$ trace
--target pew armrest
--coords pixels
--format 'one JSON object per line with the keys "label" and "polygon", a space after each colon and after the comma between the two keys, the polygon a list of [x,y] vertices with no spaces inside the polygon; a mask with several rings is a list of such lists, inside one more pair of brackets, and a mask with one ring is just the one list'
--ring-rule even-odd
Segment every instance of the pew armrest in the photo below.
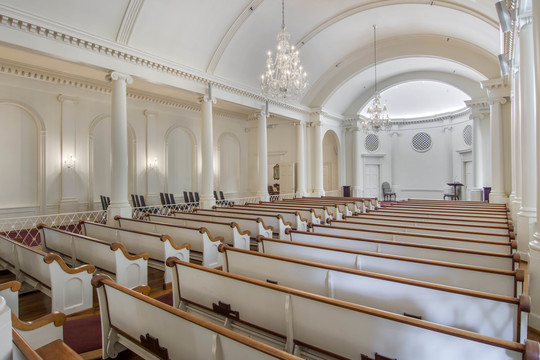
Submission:
{"label": "pew armrest", "polygon": [[32,322],[26,322],[22,321],[12,313],[12,326],[19,334],[32,349],[36,349],[53,341],[63,339],[63,325],[66,320],[66,314],[55,312],[46,315]]}

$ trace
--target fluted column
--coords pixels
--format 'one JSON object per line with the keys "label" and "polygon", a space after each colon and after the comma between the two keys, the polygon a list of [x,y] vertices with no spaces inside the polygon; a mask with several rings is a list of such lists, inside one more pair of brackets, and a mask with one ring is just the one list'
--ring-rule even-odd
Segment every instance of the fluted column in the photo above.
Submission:
{"label": "fluted column", "polygon": [[517,225],[517,215],[521,206],[522,194],[521,186],[522,188],[521,143],[521,120],[520,97],[520,84],[519,79],[520,73],[518,67],[514,73],[514,77],[515,83],[513,105],[514,103],[513,119],[512,123],[513,133],[512,141],[514,145],[514,154],[512,161],[514,167],[513,170],[515,174],[515,195],[511,202],[510,207],[516,233],[519,231]]}
{"label": "fluted column", "polygon": [[352,127],[352,148],[353,153],[352,158],[353,162],[352,169],[352,197],[359,197],[363,196],[363,192],[362,159],[360,148],[360,139],[361,133],[359,127]]}
{"label": "fluted column", "polygon": [[525,260],[528,256],[528,245],[531,240],[534,233],[537,213],[537,178],[531,174],[536,174],[537,161],[535,103],[535,81],[532,75],[534,71],[533,31],[531,14],[529,12],[528,16],[520,16],[519,20],[520,24],[519,45],[520,52],[519,56],[520,60],[520,92],[521,114],[521,168],[522,172],[521,183],[522,197],[521,206],[517,215],[517,227],[519,230],[516,237],[518,244],[518,251]]}
{"label": "fluted column", "polygon": [[322,125],[319,121],[314,124],[313,131],[313,182],[313,195],[318,197],[319,196],[324,196],[325,194],[323,183],[323,158],[322,129]]}
{"label": "fluted column", "polygon": [[489,116],[489,104],[487,98],[485,99],[475,99],[465,102],[467,106],[471,108],[471,113],[470,118],[473,122],[473,143],[472,147],[473,163],[473,187],[471,190],[471,200],[476,201],[481,201],[483,198],[483,187],[488,185],[484,175],[486,172],[488,154],[485,153],[484,148],[487,141],[489,144],[489,136],[484,129],[488,126],[484,124]]}
{"label": "fluted column", "polygon": [[199,99],[201,106],[202,125],[201,132],[202,178],[202,185],[200,197],[200,207],[204,209],[208,209],[215,205],[215,199],[213,195],[214,187],[214,162],[213,139],[213,119],[212,115],[213,105],[216,101],[212,97],[209,85],[209,89],[207,94]]}
{"label": "fluted column", "polygon": [[128,200],[128,150],[127,127],[127,113],[126,92],[127,84],[131,84],[133,80],[129,75],[114,71],[107,77],[112,83],[112,100],[111,123],[111,203],[108,209],[108,223],[113,225],[115,216],[119,215],[123,217],[131,217],[131,206]]}
{"label": "fluted column", "polygon": [[491,191],[489,201],[495,203],[508,203],[508,197],[505,191],[504,147],[503,134],[503,122],[502,105],[506,103],[510,93],[510,88],[506,85],[504,77],[481,82],[483,87],[487,90],[490,107],[490,124],[491,146]]}
{"label": "fluted column", "polygon": [[267,138],[267,120],[268,114],[265,106],[262,110],[258,115],[257,135],[258,153],[258,172],[259,178],[257,195],[261,201],[269,201],[268,184],[268,161]]}
{"label": "fluted column", "polygon": [[298,197],[306,196],[306,172],[305,139],[305,123],[302,121],[296,124],[297,132],[297,188],[296,193]]}
{"label": "fluted column", "polygon": [[76,123],[76,111],[75,106],[77,98],[64,95],[59,95],[57,98],[61,105],[61,157],[62,161],[61,176],[61,197],[59,209],[61,213],[78,212],[78,201],[76,195]]}
{"label": "fluted column", "polygon": [[[530,277],[529,292],[532,300],[531,305],[531,312],[529,318],[529,325],[535,329],[540,331],[540,225],[537,221],[535,231],[532,239],[529,244],[529,273]],[[536,104],[535,120],[536,124],[536,145],[540,139],[540,112],[537,105],[540,104],[540,11],[540,3],[537,1],[532,1],[533,42],[533,52],[534,66],[537,70],[534,73],[534,81],[535,97],[532,104]],[[536,152],[536,179],[538,179],[540,172],[540,158],[537,147]],[[540,204],[540,192],[537,188],[537,204]],[[537,207],[537,219],[540,218],[539,207]]]}

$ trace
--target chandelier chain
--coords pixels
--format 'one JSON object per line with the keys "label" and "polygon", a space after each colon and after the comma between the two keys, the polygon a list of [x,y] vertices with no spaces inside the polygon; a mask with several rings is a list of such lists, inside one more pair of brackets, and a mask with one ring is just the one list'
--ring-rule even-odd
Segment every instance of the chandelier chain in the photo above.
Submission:
{"label": "chandelier chain", "polygon": [[377,93],[377,61],[376,42],[376,25],[373,25],[374,33],[374,40],[373,45],[374,43],[374,63],[375,81],[375,93]]}
{"label": "chandelier chain", "polygon": [[282,29],[285,29],[285,22],[284,7],[284,0],[282,0]]}

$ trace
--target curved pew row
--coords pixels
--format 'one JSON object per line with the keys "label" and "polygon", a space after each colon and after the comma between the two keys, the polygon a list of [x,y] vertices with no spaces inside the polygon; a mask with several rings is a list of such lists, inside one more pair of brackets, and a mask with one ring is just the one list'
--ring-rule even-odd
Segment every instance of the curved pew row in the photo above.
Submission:
{"label": "curved pew row", "polygon": [[246,359],[263,360],[270,359],[299,360],[299,358],[210,322],[118,285],[105,275],[95,276],[91,283],[96,287],[101,311],[103,358],[116,357],[121,350],[128,348],[143,358],[204,360],[211,359],[229,360]]}
{"label": "curved pew row", "polygon": [[432,202],[418,202],[404,201],[391,204],[391,205],[387,207],[398,208],[402,208],[407,207],[436,209],[447,210],[476,210],[484,212],[498,212],[503,213],[509,210],[505,204],[500,204],[503,206],[491,206],[494,204],[478,203],[472,203],[468,204],[464,202],[459,203],[451,202],[442,203]]}
{"label": "curved pew row", "polygon": [[357,202],[352,200],[346,200],[346,198],[331,200],[333,199],[315,198],[297,198],[293,199],[284,199],[277,201],[273,201],[273,203],[280,204],[296,204],[309,205],[313,204],[338,206],[341,212],[345,215],[351,215],[357,213],[361,213],[363,210],[362,203]]}
{"label": "curved pew row", "polygon": [[462,224],[496,226],[508,227],[512,232],[513,230],[512,220],[490,219],[489,220],[477,219],[466,217],[459,217],[437,216],[428,214],[410,213],[388,213],[382,212],[380,213],[374,212],[367,213],[354,216],[354,218],[373,217],[384,219],[404,219],[416,221],[427,221],[448,224]]}
{"label": "curved pew row", "polygon": [[[286,351],[306,357],[313,354],[324,358],[357,359],[362,355],[377,353],[393,358],[426,360],[438,359],[443,360],[488,358],[492,360],[505,359],[520,359],[537,356],[526,352],[538,349],[538,343],[526,341],[528,345],[486,336],[372,308],[309,293],[237,275],[182,262],[174,258],[166,263],[175,269],[173,273],[173,304],[181,308],[215,320],[217,315],[222,321],[238,331],[248,331],[259,338],[274,342],[278,336],[282,341],[274,346],[284,346]],[[393,341],[387,341],[389,335]]]}
{"label": "curved pew row", "polygon": [[148,213],[143,216],[151,222],[157,222],[190,227],[204,227],[212,233],[223,237],[225,243],[238,248],[249,250],[251,233],[249,230],[243,232],[236,222],[223,222],[197,219],[192,217],[181,217],[158,215]]}
{"label": "curved pew row", "polygon": [[5,269],[16,275],[18,280],[42,292],[51,298],[52,303],[51,308],[53,312],[58,311],[69,314],[92,308],[92,290],[90,284],[90,280],[95,270],[95,265],[83,265],[76,268],[70,268],[59,255],[46,253],[37,249],[32,248],[0,235],[0,269]]}
{"label": "curved pew row", "polygon": [[444,216],[452,218],[470,218],[486,220],[491,220],[508,221],[508,214],[480,214],[475,211],[465,211],[461,212],[457,211],[447,211],[427,209],[423,211],[416,209],[408,209],[404,208],[400,209],[394,209],[391,207],[384,207],[373,211],[373,213],[399,214],[420,213],[420,215],[437,216]]}
{"label": "curved pew row", "polygon": [[486,267],[504,270],[513,270],[519,267],[520,255],[516,252],[512,254],[507,254],[449,247],[433,245],[419,244],[386,240],[382,240],[367,238],[345,236],[312,232],[301,232],[293,230],[287,230],[291,241],[316,245],[329,246],[346,249],[364,251],[422,259],[440,261],[475,266]]}
{"label": "curved pew row", "polygon": [[515,239],[515,233],[506,231],[508,232],[506,234],[502,234],[485,231],[472,231],[461,229],[433,228],[422,226],[408,226],[405,224],[379,224],[372,222],[351,221],[349,219],[341,221],[335,220],[330,220],[329,225],[333,226],[354,228],[362,230],[380,230],[397,231],[407,233],[447,236],[470,239],[493,241],[508,242]]}
{"label": "curved pew row", "polygon": [[83,236],[84,235],[104,241],[110,244],[117,243],[123,244],[129,251],[137,253],[147,253],[149,256],[148,265],[159,270],[164,271],[164,283],[167,284],[172,281],[170,270],[165,264],[167,258],[173,256],[177,257],[182,260],[189,262],[191,244],[176,245],[172,238],[168,235],[137,231],[114,227],[98,223],[81,220],[80,223]]}
{"label": "curved pew row", "polygon": [[[321,222],[325,222],[329,219],[331,219],[335,216],[342,218],[342,214],[339,210],[336,216],[335,213],[335,208],[330,209],[326,206],[320,206],[322,205],[314,206],[308,205],[310,206],[295,205],[297,206],[282,204],[278,204],[270,202],[261,202],[257,203],[248,203],[244,205],[235,205],[232,207],[240,209],[245,208],[250,208],[262,210],[269,210],[282,212],[287,211],[293,212],[300,211],[309,211],[314,213],[317,217],[321,219]],[[334,212],[330,211],[334,209]]]}
{"label": "curved pew row", "polygon": [[213,267],[217,267],[221,266],[221,261],[218,255],[218,245],[222,243],[223,237],[218,236],[212,237],[209,231],[203,227],[198,228],[181,226],[157,222],[152,222],[116,216],[115,218],[119,227],[131,230],[169,235],[176,243],[187,243],[191,245],[190,254],[190,258],[202,262],[203,266]]}
{"label": "curved pew row", "polygon": [[222,214],[215,212],[211,215],[207,215],[202,213],[196,212],[191,213],[172,211],[172,215],[177,218],[184,219],[194,219],[202,221],[210,221],[214,220],[226,222],[235,222],[242,229],[246,231],[250,231],[252,237],[255,238],[260,235],[267,237],[272,237],[273,231],[273,227],[269,226],[267,227],[262,218],[253,219],[253,218]]}
{"label": "curved pew row", "polygon": [[322,225],[312,225],[311,229],[314,233],[339,235],[349,237],[359,237],[382,240],[405,242],[458,248],[491,252],[506,254],[510,254],[517,248],[517,244],[515,240],[508,242],[497,241],[479,240],[471,238],[462,238],[449,236],[431,235],[408,232],[404,232],[385,230],[367,230],[357,229],[350,227],[342,227]]}
{"label": "curved pew row", "polygon": [[253,220],[262,219],[266,225],[278,231],[277,233],[280,238],[286,238],[285,230],[288,228],[292,228],[292,223],[284,221],[283,215],[272,212],[242,210],[234,208],[216,208],[211,210],[207,209],[197,209],[196,213],[200,214],[211,215],[219,215],[240,216],[244,218],[250,218]]}
{"label": "curved pew row", "polygon": [[223,271],[277,284],[316,294],[409,316],[444,325],[455,327],[498,338],[520,342],[526,338],[530,300],[529,295],[522,295],[518,298],[503,296],[407,279],[318,263],[236,249],[224,245],[219,247],[223,257]]}
{"label": "curved pew row", "polygon": [[129,288],[134,288],[140,286],[146,286],[148,282],[148,261],[149,257],[148,253],[140,253],[135,255],[131,255],[123,244],[118,242],[112,243],[50,227],[40,224],[36,227],[40,230],[42,249],[56,253],[66,259],[70,259],[72,265],[79,263],[89,264],[94,265],[99,272],[104,272],[110,274],[115,277],[118,283]]}
{"label": "curved pew row", "polygon": [[462,222],[438,221],[427,219],[399,217],[381,217],[376,215],[366,214],[359,214],[361,215],[348,216],[343,219],[349,222],[358,222],[374,224],[402,225],[418,227],[425,227],[435,229],[463,230],[470,231],[491,232],[510,236],[510,232],[513,231],[513,226],[509,225],[486,225]]}
{"label": "curved pew row", "polygon": [[430,260],[416,259],[402,256],[381,254],[355,250],[342,249],[334,247],[293,242],[259,237],[259,252],[269,254],[293,258],[383,274],[456,287],[514,297],[521,295],[523,287],[524,271],[519,269],[512,271],[457,264]]}
{"label": "curved pew row", "polygon": [[[376,208],[380,207],[380,203],[378,199],[376,198],[371,198],[353,197],[349,197],[346,199],[351,200],[356,202],[358,207],[362,207],[362,212],[365,212],[369,210],[373,210]],[[321,199],[343,199],[343,197],[329,196],[322,196]]]}
{"label": "curved pew row", "polygon": [[291,227],[298,229],[302,229],[307,230],[308,223],[311,221],[321,222],[320,218],[313,209],[301,209],[279,208],[268,206],[263,206],[247,204],[245,205],[233,205],[228,208],[216,208],[219,210],[228,211],[229,209],[232,211],[239,211],[251,213],[258,213],[272,215],[279,215],[283,217],[283,223],[290,223]]}

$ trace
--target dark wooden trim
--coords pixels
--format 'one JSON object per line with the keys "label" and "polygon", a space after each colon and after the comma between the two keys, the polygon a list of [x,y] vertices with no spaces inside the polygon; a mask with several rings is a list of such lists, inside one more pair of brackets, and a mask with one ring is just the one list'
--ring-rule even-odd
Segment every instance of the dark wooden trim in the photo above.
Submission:
{"label": "dark wooden trim", "polygon": [[21,320],[13,313],[11,313],[11,317],[12,325],[16,330],[25,331],[30,331],[44,326],[48,324],[53,323],[57,327],[61,326],[65,323],[67,316],[63,313],[57,312],[53,312],[39,318],[35,320],[30,322],[26,322]]}
{"label": "dark wooden trim", "polygon": [[42,360],[42,357],[34,350],[31,347],[18,332],[14,329],[12,329],[12,337],[13,345],[16,346],[27,360]]}
{"label": "dark wooden trim", "polygon": [[80,273],[85,271],[91,274],[95,272],[95,266],[91,264],[85,264],[80,266],[76,268],[70,268],[59,255],[53,253],[49,253],[44,256],[43,260],[46,264],[50,264],[54,261],[56,261],[62,269],[64,271],[69,274],[75,274]]}
{"label": "dark wooden trim", "polygon": [[21,286],[21,283],[18,281],[11,281],[7,282],[0,284],[0,291],[4,290],[11,289],[12,292],[16,292],[20,290]]}

